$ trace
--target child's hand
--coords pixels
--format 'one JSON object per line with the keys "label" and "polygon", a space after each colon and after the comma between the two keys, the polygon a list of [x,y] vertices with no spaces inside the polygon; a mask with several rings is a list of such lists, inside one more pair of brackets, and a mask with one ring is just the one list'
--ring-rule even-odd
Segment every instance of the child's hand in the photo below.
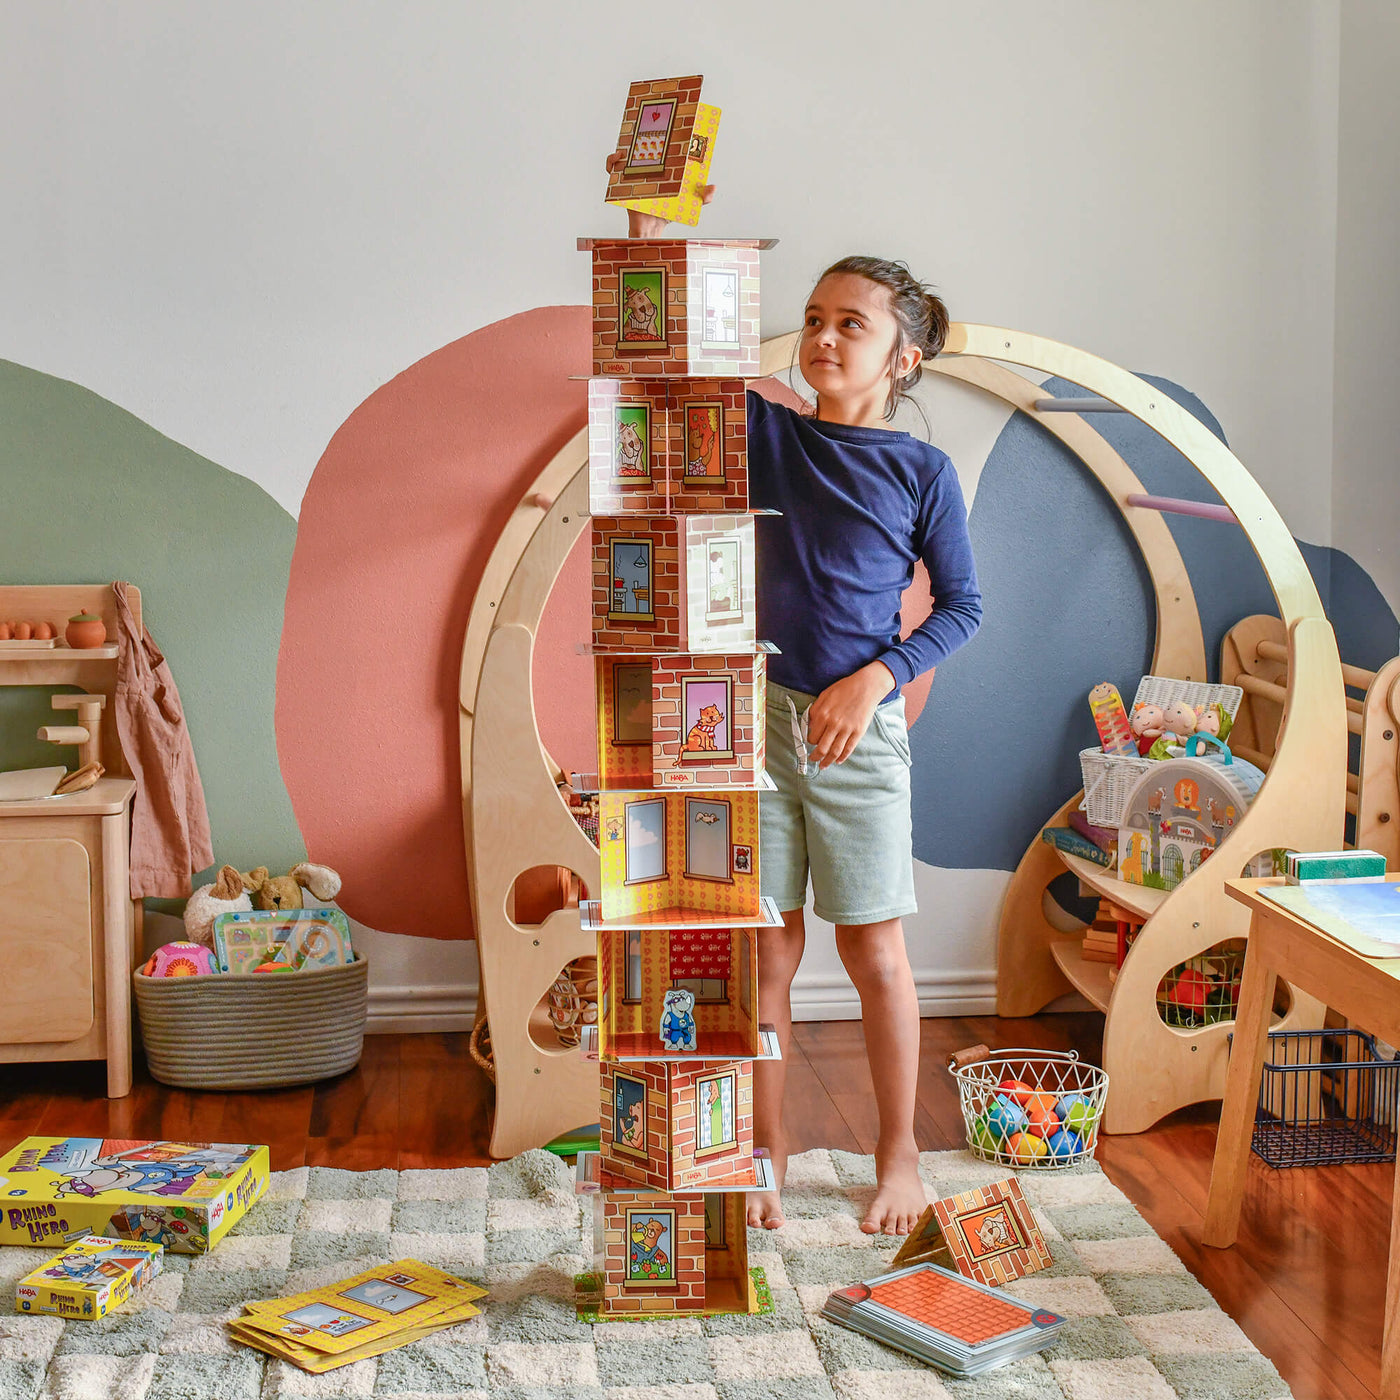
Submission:
{"label": "child's hand", "polygon": [[863,736],[878,704],[897,683],[888,667],[881,662],[875,661],[828,687],[817,696],[807,711],[809,756],[821,769],[845,761]]}
{"label": "child's hand", "polygon": [[[632,238],[654,238],[663,235],[669,221],[656,216],[628,209],[629,224],[628,236]],[[619,150],[608,157],[605,164],[607,172],[611,174],[615,167],[626,159],[626,151]],[[704,187],[701,193],[702,204],[710,204],[716,187],[712,184]]]}

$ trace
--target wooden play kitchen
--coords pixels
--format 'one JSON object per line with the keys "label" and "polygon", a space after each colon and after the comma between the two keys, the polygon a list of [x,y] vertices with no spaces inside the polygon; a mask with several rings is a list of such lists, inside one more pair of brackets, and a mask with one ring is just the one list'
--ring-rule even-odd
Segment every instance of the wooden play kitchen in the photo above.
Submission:
{"label": "wooden play kitchen", "polygon": [[[90,786],[53,791],[63,769],[41,769],[17,778],[35,783],[31,795],[0,801],[0,968],[0,1063],[67,1060],[106,1060],[108,1097],[123,1097],[130,1091],[132,1070],[131,973],[139,940],[140,905],[129,897],[130,808],[136,789],[117,736],[114,709],[118,651],[115,595],[108,585],[0,586],[0,623],[9,623],[10,638],[0,642],[0,685],[52,687],[54,709],[69,722],[43,726],[37,737],[74,751],[85,782],[99,763],[104,771]],[[127,596],[139,627],[141,615],[139,590],[129,586]],[[35,623],[48,623],[47,635],[36,635]]]}

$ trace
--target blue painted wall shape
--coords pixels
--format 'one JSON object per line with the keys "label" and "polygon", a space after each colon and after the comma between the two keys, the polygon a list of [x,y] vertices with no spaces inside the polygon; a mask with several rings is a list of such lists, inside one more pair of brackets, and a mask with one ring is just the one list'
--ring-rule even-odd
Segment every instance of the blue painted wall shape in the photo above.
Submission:
{"label": "blue painted wall shape", "polygon": [[[984,600],[984,625],[974,641],[939,670],[924,714],[910,735],[915,760],[913,802],[914,854],[925,863],[947,867],[1013,869],[1046,819],[1080,784],[1078,751],[1096,740],[1085,696],[1097,680],[1112,679],[1129,701],[1151,658],[1156,612],[1147,571],[1118,511],[1096,479],[1054,437],[1024,415],[1013,413],[986,462],[969,518]],[[1212,679],[1218,674],[1220,641],[1228,628],[1247,614],[1277,611],[1264,574],[1242,532],[1235,526],[1185,517],[1166,517],[1195,588]],[[1299,543],[1337,633],[1344,659],[1372,669],[1397,653],[1397,618],[1366,573],[1349,557],[1329,548]],[[1218,501],[1192,465],[1153,431],[1127,414],[1095,416],[1093,424],[1133,468],[1149,493]],[[1223,441],[1220,425],[1197,398],[1164,378],[1143,376],[1208,426]],[[1082,395],[1082,389],[1053,378],[1044,385],[1047,395]]]}

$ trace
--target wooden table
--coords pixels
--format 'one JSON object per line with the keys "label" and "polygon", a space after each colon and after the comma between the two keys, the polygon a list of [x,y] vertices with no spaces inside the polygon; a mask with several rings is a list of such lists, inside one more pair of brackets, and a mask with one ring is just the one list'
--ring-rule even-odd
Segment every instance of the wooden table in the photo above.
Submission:
{"label": "wooden table", "polygon": [[[1282,880],[1240,880],[1226,881],[1226,893],[1251,909],[1251,925],[1202,1239],[1207,1246],[1226,1248],[1235,1242],[1249,1165],[1249,1155],[1276,977],[1283,977],[1318,997],[1357,1026],[1400,1045],[1400,958],[1378,959],[1362,956],[1259,893],[1261,887],[1282,884]],[[1380,1400],[1400,1400],[1400,1327],[1396,1323],[1400,1292],[1400,1191],[1393,1198],[1381,1361]]]}

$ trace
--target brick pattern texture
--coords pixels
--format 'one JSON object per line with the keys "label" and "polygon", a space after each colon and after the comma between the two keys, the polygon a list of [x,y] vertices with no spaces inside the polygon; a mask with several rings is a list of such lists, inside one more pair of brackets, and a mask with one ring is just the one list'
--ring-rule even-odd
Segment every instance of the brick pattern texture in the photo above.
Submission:
{"label": "brick pattern texture", "polygon": [[644,103],[674,99],[676,106],[665,150],[665,164],[659,168],[632,168],[624,164],[611,173],[606,197],[608,202],[627,200],[674,197],[681,192],[689,144],[694,128],[703,79],[699,75],[675,79],[633,82],[630,86],[619,135],[618,150],[625,158],[631,155],[637,125]]}
{"label": "brick pattern texture", "polygon": [[[625,1196],[603,1197],[604,1307],[610,1313],[673,1311],[679,1314],[703,1310],[705,1303],[705,1228],[703,1199],[698,1196],[649,1195],[641,1198]],[[659,1209],[675,1210],[674,1233],[670,1255],[676,1280],[672,1283],[646,1284],[628,1283],[629,1210],[635,1226],[643,1224],[647,1215]]]}

